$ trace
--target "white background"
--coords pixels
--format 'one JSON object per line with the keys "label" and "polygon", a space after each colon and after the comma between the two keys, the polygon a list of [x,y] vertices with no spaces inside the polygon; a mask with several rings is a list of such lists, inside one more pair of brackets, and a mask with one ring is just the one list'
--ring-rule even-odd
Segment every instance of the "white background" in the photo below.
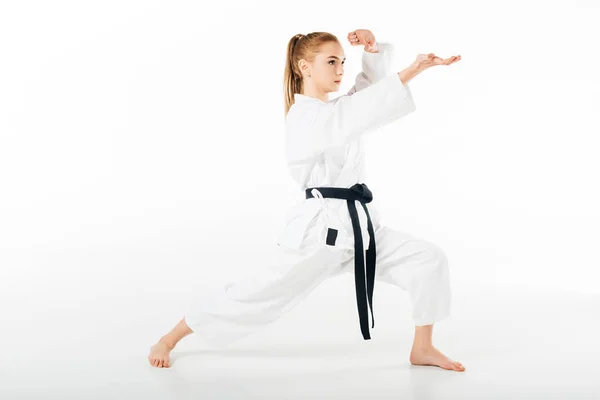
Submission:
{"label": "white background", "polygon": [[[593,1],[495,2],[303,1],[172,2],[162,1],[3,1],[0,6],[0,310],[3,337],[12,341],[33,340],[43,345],[54,339],[69,338],[71,349],[90,349],[84,340],[104,335],[114,341],[133,334],[129,327],[135,322],[155,339],[177,322],[198,291],[215,286],[259,265],[271,253],[286,210],[305,195],[287,173],[284,148],[282,81],[286,46],[293,34],[327,30],[339,36],[347,58],[341,93],[349,89],[360,70],[361,48],[348,45],[346,33],[359,28],[371,29],[378,40],[395,44],[394,71],[401,71],[420,53],[433,52],[443,58],[461,54],[460,63],[429,69],[409,82],[418,110],[367,137],[367,176],[385,224],[437,243],[448,253],[453,285],[501,285],[599,294],[600,157],[598,47],[600,7]],[[352,278],[326,283],[328,289],[351,293]]]}

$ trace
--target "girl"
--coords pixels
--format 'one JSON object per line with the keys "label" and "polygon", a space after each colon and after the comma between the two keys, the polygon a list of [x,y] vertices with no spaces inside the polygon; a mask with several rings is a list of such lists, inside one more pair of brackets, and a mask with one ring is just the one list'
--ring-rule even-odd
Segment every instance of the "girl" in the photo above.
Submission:
{"label": "girl", "polygon": [[324,280],[342,273],[354,273],[360,329],[364,339],[370,339],[369,326],[374,327],[372,300],[375,279],[389,283],[409,292],[416,332],[409,360],[413,365],[430,365],[461,372],[466,369],[440,352],[432,343],[433,324],[450,315],[451,295],[447,257],[439,246],[410,234],[382,225],[379,215],[371,203],[373,195],[363,182],[365,177],[363,135],[415,111],[415,105],[407,83],[418,74],[433,66],[451,64],[460,60],[460,55],[443,59],[432,54],[420,54],[412,64],[397,74],[389,72],[394,47],[388,43],[378,43],[370,31],[361,29],[349,33],[347,38],[351,45],[363,45],[362,71],[356,78],[354,86],[344,95],[329,101],[329,93],[338,91],[344,72],[344,51],[336,36],[323,32],[296,35],[289,40],[284,75],[284,95],[286,135],[286,154],[290,173],[306,196],[288,214],[271,261],[264,266],[265,270],[230,283],[199,301],[174,328],[150,348],[149,363],[156,367],[170,367],[169,353],[182,338],[194,332],[214,346],[224,347],[275,321],[305,298]]}

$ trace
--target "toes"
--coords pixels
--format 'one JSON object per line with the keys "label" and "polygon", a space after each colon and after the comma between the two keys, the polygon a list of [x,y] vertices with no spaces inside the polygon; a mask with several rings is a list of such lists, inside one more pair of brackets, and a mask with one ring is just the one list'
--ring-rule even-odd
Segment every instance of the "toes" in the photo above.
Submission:
{"label": "toes", "polygon": [[448,364],[440,364],[441,367],[448,370],[454,370],[455,368],[454,364],[450,363]]}
{"label": "toes", "polygon": [[170,361],[168,360],[157,358],[151,358],[149,357],[148,359],[152,366],[159,368],[166,368],[170,367]]}
{"label": "toes", "polygon": [[448,370],[463,371],[465,368],[458,362],[454,362],[456,361],[449,360],[448,362],[440,364],[441,367]]}

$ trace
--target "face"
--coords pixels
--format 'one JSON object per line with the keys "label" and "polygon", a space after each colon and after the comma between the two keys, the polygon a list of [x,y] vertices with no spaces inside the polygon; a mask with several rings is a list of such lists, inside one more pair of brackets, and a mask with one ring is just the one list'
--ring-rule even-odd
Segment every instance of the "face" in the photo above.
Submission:
{"label": "face", "polygon": [[[338,42],[326,42],[320,46],[320,51],[316,55],[314,60],[310,62],[301,61],[301,69],[305,75],[305,82],[310,81],[314,85],[325,93],[338,91],[344,74],[344,63],[345,57],[343,49]],[[310,78],[306,77],[310,74]]]}

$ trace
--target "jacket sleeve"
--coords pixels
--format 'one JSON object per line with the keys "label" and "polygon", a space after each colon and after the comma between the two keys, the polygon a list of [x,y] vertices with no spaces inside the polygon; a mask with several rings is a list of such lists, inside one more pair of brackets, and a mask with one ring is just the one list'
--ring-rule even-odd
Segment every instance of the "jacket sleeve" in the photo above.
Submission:
{"label": "jacket sleeve", "polygon": [[389,75],[394,54],[394,47],[391,43],[377,42],[378,52],[374,53],[363,51],[362,60],[362,71],[355,77],[355,83],[347,93],[347,95],[351,95],[356,92],[361,90]]}
{"label": "jacket sleeve", "polygon": [[394,73],[349,96],[342,96],[330,102],[315,103],[313,110],[303,118],[302,129],[291,135],[288,145],[290,158],[294,161],[306,160],[319,154],[330,147],[343,145],[361,136],[408,114],[416,109],[409,87],[403,84],[399,78],[398,74]]}

